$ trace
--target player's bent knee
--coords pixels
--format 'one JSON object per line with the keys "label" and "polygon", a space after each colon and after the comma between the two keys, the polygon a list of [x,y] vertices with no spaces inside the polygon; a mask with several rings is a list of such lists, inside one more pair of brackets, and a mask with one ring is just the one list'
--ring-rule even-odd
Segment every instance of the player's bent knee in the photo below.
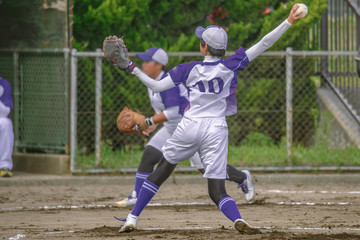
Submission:
{"label": "player's bent knee", "polygon": [[147,179],[155,184],[160,187],[172,173],[177,165],[178,164],[172,164],[169,162],[163,157],[162,157],[158,165],[152,174],[151,173]]}
{"label": "player's bent knee", "polygon": [[148,145],[149,146],[146,146],[142,156],[142,158],[137,171],[150,173],[154,171],[154,166],[161,160],[162,156],[162,152],[156,148],[152,146]]}

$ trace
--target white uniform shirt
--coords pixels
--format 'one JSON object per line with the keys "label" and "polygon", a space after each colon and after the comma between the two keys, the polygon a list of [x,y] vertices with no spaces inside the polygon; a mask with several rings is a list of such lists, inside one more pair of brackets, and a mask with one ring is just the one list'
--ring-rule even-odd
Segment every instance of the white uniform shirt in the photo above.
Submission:
{"label": "white uniform shirt", "polygon": [[168,73],[175,84],[177,84],[184,82],[189,90],[190,109],[185,112],[185,117],[194,118],[219,118],[234,114],[237,112],[236,90],[237,84],[237,77],[238,71],[245,68],[249,61],[244,48],[239,48],[235,53],[235,54],[226,59],[221,59],[217,57],[206,56],[204,61],[196,61],[179,65]]}
{"label": "white uniform shirt", "polygon": [[196,61],[179,65],[173,69],[168,73],[170,77],[165,77],[160,81],[155,81],[135,67],[132,73],[138,77],[146,85],[156,92],[160,92],[172,88],[176,85],[183,83],[187,86],[190,92],[190,109],[185,113],[185,117],[208,117],[210,118],[223,117],[237,113],[236,93],[237,79],[238,71],[246,67],[247,64],[269,48],[280,38],[291,25],[286,19],[276,28],[264,37],[256,44],[246,51],[241,47],[236,52],[227,59],[223,59],[207,56],[204,61]]}

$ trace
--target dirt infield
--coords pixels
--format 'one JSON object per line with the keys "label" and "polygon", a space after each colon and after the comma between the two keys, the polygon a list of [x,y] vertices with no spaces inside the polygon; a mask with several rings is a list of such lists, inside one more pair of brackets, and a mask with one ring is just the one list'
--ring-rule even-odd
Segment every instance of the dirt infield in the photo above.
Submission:
{"label": "dirt infield", "polygon": [[251,203],[246,203],[243,196],[234,183],[227,182],[228,193],[237,201],[242,216],[251,224],[261,229],[262,235],[241,235],[233,228],[232,224],[211,202],[207,194],[206,181],[199,176],[176,175],[172,177],[160,189],[158,193],[141,215],[137,230],[131,233],[119,234],[118,229],[123,224],[112,217],[126,217],[131,208],[120,209],[114,207],[114,202],[128,195],[132,189],[133,176],[87,176],[89,177],[28,175],[15,174],[12,179],[0,179],[0,239],[170,239],[313,239],[360,239],[360,174],[266,174],[254,174],[257,192],[256,199]]}

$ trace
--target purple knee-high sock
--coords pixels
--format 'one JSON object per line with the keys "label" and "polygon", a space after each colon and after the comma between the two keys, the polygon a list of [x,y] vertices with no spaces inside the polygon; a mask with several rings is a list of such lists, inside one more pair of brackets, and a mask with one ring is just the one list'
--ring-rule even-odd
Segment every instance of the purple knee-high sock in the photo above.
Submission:
{"label": "purple knee-high sock", "polygon": [[155,195],[159,188],[157,185],[147,180],[145,180],[143,185],[141,189],[140,190],[136,203],[131,213],[132,215],[139,216],[140,214],[153,197]]}
{"label": "purple knee-high sock", "polygon": [[218,208],[223,212],[225,216],[231,220],[233,222],[238,219],[241,219],[241,216],[236,204],[233,198],[229,196],[226,196],[220,200],[218,204]]}
{"label": "purple knee-high sock", "polygon": [[137,171],[136,173],[135,184],[134,191],[135,191],[137,196],[138,196],[141,188],[143,184],[146,179],[150,174],[150,173],[141,172]]}

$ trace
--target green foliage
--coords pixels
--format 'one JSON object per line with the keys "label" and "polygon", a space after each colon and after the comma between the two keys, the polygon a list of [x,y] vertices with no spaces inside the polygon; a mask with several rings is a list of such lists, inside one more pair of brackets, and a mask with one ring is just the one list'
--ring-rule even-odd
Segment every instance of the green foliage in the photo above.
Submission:
{"label": "green foliage", "polygon": [[[111,35],[125,36],[125,41],[128,47],[129,51],[143,51],[150,47],[159,46],[166,50],[183,40],[178,40],[182,33],[187,38],[193,38],[194,26],[204,21],[207,15],[218,1],[214,0],[197,0],[175,1],[127,0],[107,0],[103,1],[97,0],[74,0],[74,33],[78,48],[94,50],[96,48],[100,48],[105,37]],[[192,50],[197,50],[199,46],[192,45],[188,49],[185,43],[183,51]]]}
{"label": "green foliage", "polygon": [[260,146],[258,147],[270,146],[274,146],[274,143],[272,139],[264,134],[260,133],[255,132],[251,133],[243,140],[242,145],[245,146],[253,147]]}
{"label": "green foliage", "polygon": [[239,48],[239,46],[243,45],[246,41],[250,34],[254,31],[253,24],[249,23],[240,22],[238,23],[234,23],[229,26],[228,31],[228,49],[235,49]]}
{"label": "green foliage", "polygon": [[286,4],[282,4],[274,13],[265,17],[262,29],[260,34],[257,40],[259,40],[273,29],[283,21],[289,14],[291,7],[296,3],[303,2],[307,5],[309,10],[308,15],[304,18],[297,21],[274,45],[270,50],[283,50],[290,45],[294,50],[302,50],[307,48],[307,38],[309,29],[316,23],[321,19],[322,14],[327,8],[327,4],[328,0],[299,1],[297,0],[295,1],[290,1]]}
{"label": "green foliage", "polygon": [[[274,1],[262,0],[245,1],[241,0],[237,0],[235,1],[224,1],[224,11],[228,11],[227,19],[228,27],[227,31],[228,35],[228,50],[235,50],[241,46],[242,46],[247,48],[256,43],[254,41],[257,37],[262,27],[264,19],[264,11],[266,7],[270,7],[274,9],[277,9],[281,2],[286,2],[286,0],[278,0]],[[274,12],[270,13],[273,14]]]}
{"label": "green foliage", "polygon": [[[272,1],[266,0],[254,0],[250,1],[236,0],[231,1],[213,0],[185,0],[179,1],[157,0],[74,0],[74,47],[86,50],[94,50],[102,47],[102,42],[105,37],[111,35],[125,36],[125,41],[130,51],[143,51],[150,47],[157,46],[161,47],[167,51],[199,51],[199,42],[194,33],[194,29],[199,25],[206,26],[210,25],[209,19],[215,8],[221,6],[223,17],[214,18],[215,23],[222,25],[228,31],[228,50],[233,51],[241,46],[249,47],[287,18],[291,6],[297,1],[276,0]],[[322,13],[326,8],[326,0],[313,0],[306,3],[310,10],[308,16],[295,24],[273,49],[283,49],[290,45],[297,49],[304,46],[307,31],[320,19]],[[275,9],[268,15],[263,14],[267,6]]]}

